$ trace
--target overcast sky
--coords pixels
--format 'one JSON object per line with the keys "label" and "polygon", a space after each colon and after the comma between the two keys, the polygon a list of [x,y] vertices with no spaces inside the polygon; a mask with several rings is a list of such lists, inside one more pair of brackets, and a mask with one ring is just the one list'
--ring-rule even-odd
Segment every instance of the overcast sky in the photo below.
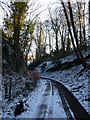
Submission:
{"label": "overcast sky", "polygon": [[[40,17],[43,22],[44,20],[47,16],[46,15],[47,14],[47,10],[46,10],[48,7],[49,4],[53,3],[55,0],[37,0],[41,4],[41,6],[43,6],[42,9],[45,9],[45,11],[40,15]],[[4,14],[4,12],[1,10],[1,8],[0,8],[0,25],[2,25],[2,22],[3,22],[3,18],[5,14]],[[7,1],[7,0],[4,0],[4,2]],[[3,1],[3,0],[0,0],[0,1]],[[8,0],[9,1],[9,0]]]}
{"label": "overcast sky", "polygon": [[48,8],[52,3],[56,1],[57,0],[38,0],[40,3],[42,7],[43,5],[43,9],[45,9],[44,12],[43,11],[41,15],[40,13],[40,17],[43,22],[47,17]]}
{"label": "overcast sky", "polygon": [[[35,0],[37,1],[42,5],[40,6],[44,6],[41,8],[46,10],[41,14],[40,15],[41,20],[44,21],[45,18],[46,20],[47,16],[47,10],[48,6],[52,4],[54,2],[58,0]],[[2,11],[0,7],[0,25],[2,25],[4,15],[5,15],[3,11]],[[9,0],[4,0],[5,3],[5,1],[11,1]],[[63,0],[64,2],[68,0]],[[70,0],[73,1],[77,1],[75,0]],[[85,0],[85,1],[89,2],[88,1],[88,0]],[[0,0],[1,1],[3,1],[3,0]],[[80,0],[78,0],[80,1],[82,1]],[[83,2],[84,0],[82,0]]]}

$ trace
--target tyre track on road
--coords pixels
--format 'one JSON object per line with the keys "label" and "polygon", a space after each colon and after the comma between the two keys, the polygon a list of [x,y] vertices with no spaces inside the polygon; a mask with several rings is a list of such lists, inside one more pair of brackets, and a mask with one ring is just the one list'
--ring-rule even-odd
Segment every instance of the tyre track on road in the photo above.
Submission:
{"label": "tyre track on road", "polygon": [[[67,118],[71,118],[72,117],[67,117],[67,116],[62,106],[61,98],[59,96],[58,90],[57,89],[51,81],[47,81],[46,79],[47,83],[47,84],[43,94],[40,101],[38,106],[36,110],[37,111],[35,117],[37,119],[41,119],[39,118],[46,119],[50,119],[56,116],[59,117],[65,118],[63,117]],[[60,106],[61,104],[61,109],[58,109]],[[61,113],[58,112],[59,110],[60,112]],[[54,106],[54,110],[53,108]],[[57,112],[56,111],[57,108]],[[55,115],[56,114],[58,115]]]}
{"label": "tyre track on road", "polygon": [[48,106],[49,98],[51,89],[50,82],[47,82],[47,85],[43,94],[41,98],[40,103],[38,106],[36,112],[37,110],[36,117],[37,118],[45,118]]}

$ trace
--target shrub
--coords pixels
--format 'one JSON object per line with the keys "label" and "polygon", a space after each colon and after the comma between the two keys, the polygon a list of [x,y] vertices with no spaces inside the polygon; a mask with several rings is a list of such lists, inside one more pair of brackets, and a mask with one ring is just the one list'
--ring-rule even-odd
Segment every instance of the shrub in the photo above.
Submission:
{"label": "shrub", "polygon": [[30,70],[27,72],[30,80],[39,80],[40,79],[40,75],[39,72],[35,71],[37,70],[32,71]]}

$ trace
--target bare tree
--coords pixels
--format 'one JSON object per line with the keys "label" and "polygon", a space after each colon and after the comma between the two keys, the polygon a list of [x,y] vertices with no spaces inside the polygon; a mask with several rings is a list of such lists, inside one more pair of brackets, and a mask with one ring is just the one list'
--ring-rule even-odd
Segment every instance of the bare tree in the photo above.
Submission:
{"label": "bare tree", "polygon": [[90,0],[89,0],[88,5],[89,17],[89,41],[90,39]]}
{"label": "bare tree", "polygon": [[[67,20],[67,24],[68,24],[69,32],[70,32],[71,38],[72,39],[72,42],[75,52],[79,60],[84,67],[84,68],[89,68],[89,65],[86,63],[83,55],[80,49],[79,40],[78,40],[78,37],[76,33],[76,27],[75,26],[74,18],[73,18],[73,11],[72,11],[72,6],[70,0],[68,0],[68,10],[69,10],[69,13],[71,13],[69,14],[70,15],[70,21],[69,21],[69,18],[67,13],[67,11],[65,7],[63,0],[61,0],[61,3],[64,9],[64,12]],[[71,23],[72,26],[72,30],[71,30],[70,23]],[[74,43],[74,39],[76,43],[76,47]],[[72,32],[71,31],[73,30],[73,35],[72,35]],[[75,37],[73,38],[73,37]],[[74,36],[73,36],[74,35]],[[77,47],[77,48],[76,48]]]}
{"label": "bare tree", "polygon": [[43,25],[41,21],[37,21],[35,35],[36,33],[35,39],[35,43],[37,47],[36,52],[36,58],[43,57],[44,56],[46,52],[45,47],[44,34]]}
{"label": "bare tree", "polygon": [[58,15],[58,9],[56,8],[53,14],[55,15],[52,15],[50,10],[49,8],[49,13],[51,26],[55,36],[56,44],[56,53],[58,54],[59,51],[58,38],[59,31],[60,25],[59,21],[60,22],[59,18],[60,19]]}
{"label": "bare tree", "polygon": [[[50,32],[54,33],[53,34],[54,40],[55,38],[56,45],[56,49],[55,54],[57,57],[58,58],[66,55],[67,54],[67,50],[69,55],[71,45],[69,41],[70,39],[68,38],[70,38],[68,34],[69,34],[68,29],[66,22],[65,15],[64,17],[62,7],[58,8],[56,6],[56,8],[52,10],[53,9],[49,8],[49,20],[48,18],[49,25],[51,28]],[[69,48],[70,49],[67,49],[67,45]]]}
{"label": "bare tree", "polygon": [[[47,46],[49,46],[49,51],[51,55],[51,51],[53,51],[52,45],[52,41],[51,37],[52,39],[51,32],[50,34],[51,28],[50,22],[51,21],[48,20],[44,21],[43,26],[44,24],[44,37],[46,45]],[[48,44],[47,45],[47,40],[49,40]]]}

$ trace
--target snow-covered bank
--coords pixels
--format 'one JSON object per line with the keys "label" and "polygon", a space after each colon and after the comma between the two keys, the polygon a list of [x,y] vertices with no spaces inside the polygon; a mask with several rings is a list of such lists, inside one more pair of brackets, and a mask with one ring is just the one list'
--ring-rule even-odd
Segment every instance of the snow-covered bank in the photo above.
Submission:
{"label": "snow-covered bank", "polygon": [[[7,108],[4,114],[3,113],[3,118],[18,118],[16,119],[22,118],[20,119],[25,118],[23,119],[28,118],[26,119],[33,118],[43,118],[44,113],[45,114],[45,118],[67,118],[67,116],[64,110],[62,102],[60,97],[58,93],[58,90],[53,86],[52,88],[52,85],[50,81],[42,80],[42,78],[39,82],[38,80],[37,88],[35,88],[35,90],[29,93],[28,97],[22,99],[24,104],[24,112],[23,112],[19,115],[15,117],[14,114],[14,112],[15,106],[18,101],[18,99],[14,99],[16,100],[10,104]],[[54,92],[53,96],[52,94],[52,89]],[[49,90],[48,88],[47,90],[49,84],[50,86]],[[45,107],[46,105],[46,109]]]}
{"label": "snow-covered bank", "polygon": [[50,72],[45,72],[40,75],[50,78],[52,78],[60,82],[68,88],[79,101],[89,113],[90,115],[90,110],[89,108],[90,102],[89,98],[90,100],[90,93],[89,89],[90,79],[90,70],[87,70],[80,72],[82,69],[82,65],[78,65],[80,66],[76,66],[70,69],[61,71],[62,70],[58,71]]}
{"label": "snow-covered bank", "polygon": [[[24,112],[17,116],[16,118],[33,118],[37,116],[37,111],[41,109],[36,109],[41,105],[42,107],[42,100],[44,101],[43,106],[44,104],[44,107],[48,106],[46,103],[49,100],[49,106],[47,110],[46,111],[46,118],[48,118],[49,112],[52,112],[51,110],[53,109],[52,119],[53,118],[65,118],[66,115],[65,115],[63,111],[62,104],[60,104],[60,96],[58,96],[58,93],[56,89],[54,87],[54,93],[53,98],[51,94],[51,96],[47,96],[45,97],[47,98],[41,97],[46,95],[42,94],[45,92],[47,81],[42,80],[38,81],[37,87],[29,92],[30,91],[26,89],[26,87],[31,88],[28,86],[32,86],[30,82],[30,78],[29,80],[26,74],[25,76],[24,73],[20,75],[17,74],[13,72],[11,75],[8,74],[4,74],[3,78],[3,82],[7,81],[8,83],[11,78],[12,78],[13,83],[12,84],[12,92],[14,97],[13,100],[9,101],[3,97],[3,118],[15,118],[14,113],[17,103],[21,100],[23,101],[24,107]],[[66,70],[61,70],[50,72],[46,72],[47,69],[53,67],[57,63],[53,63],[52,61],[47,61],[46,63],[42,64],[37,67],[37,70],[40,71],[41,75],[49,78],[52,78],[60,82],[69,89],[72,93],[78,100],[90,115],[89,105],[90,103],[90,93],[89,89],[90,81],[90,70],[87,69],[85,70],[82,65],[78,65],[70,68]],[[62,63],[67,62],[68,60],[72,61],[73,59],[73,57],[69,56],[64,58],[63,58],[59,61],[61,62],[62,60]],[[88,63],[90,63],[90,59],[87,59]],[[4,88],[2,92],[5,93]],[[15,93],[17,93],[16,97],[15,94]],[[40,113],[42,111],[39,111],[39,112]],[[5,94],[2,95],[5,96]],[[4,86],[4,82],[3,85]],[[50,99],[48,99],[49,97]],[[47,65],[44,65],[45,64]],[[45,101],[46,99],[46,102]],[[50,102],[51,101],[53,102]],[[59,109],[60,108],[62,109]]]}
{"label": "snow-covered bank", "polygon": [[[39,65],[37,68],[37,69],[41,74],[41,76],[46,76],[44,77],[52,78],[60,82],[67,87],[78,100],[83,106],[90,115],[90,107],[89,109],[90,105],[90,70],[84,70],[82,65],[78,65],[70,68],[66,70],[56,70],[52,72],[46,72],[47,70],[56,66],[55,63],[54,63],[51,61],[46,61],[48,62],[44,62],[45,66],[43,69],[43,64]],[[65,57],[61,59],[60,58],[60,63],[70,62],[74,60],[75,58],[76,60],[76,58],[75,54],[72,54],[72,55]],[[83,52],[83,54],[85,57],[89,55],[90,53],[90,49],[87,50],[89,51]],[[86,61],[86,62],[90,64],[90,59],[89,57]]]}
{"label": "snow-covered bank", "polygon": [[[33,91],[34,91],[34,90],[37,85],[37,83],[36,85],[37,81],[31,80],[30,79],[28,75],[29,74],[23,73],[24,74],[19,74],[15,72],[12,71],[11,74],[3,74],[2,79],[2,102],[3,100],[2,105],[2,117],[5,118],[13,118],[14,116],[14,112],[17,104],[21,101],[23,101],[23,104],[27,99],[29,94]],[[10,79],[12,80],[11,91],[11,96],[9,101],[9,92],[10,88],[9,87]],[[7,87],[7,91],[6,89],[5,87]]]}
{"label": "snow-covered bank", "polygon": [[[87,70],[80,72],[82,69],[82,65],[78,65],[80,66],[77,66],[67,70],[51,72],[45,72],[40,75],[50,78],[48,77],[55,79],[60,82],[68,88],[80,102],[89,113],[89,108],[88,104],[89,104],[88,98],[90,94],[87,92],[89,91],[88,87],[90,80],[89,82],[90,74],[90,70]],[[37,112],[38,105],[40,105],[40,101],[42,97],[44,91],[46,87],[45,87],[47,82],[43,80],[40,80],[40,83],[39,80],[36,89],[31,92],[27,97],[21,96],[20,96],[16,98],[10,103],[9,104],[7,100],[4,100],[3,106],[5,106],[3,114],[3,118],[15,118],[14,113],[15,107],[19,100],[22,100],[24,103],[24,110],[25,110],[22,114],[17,116],[16,118],[34,118]],[[63,112],[63,108],[59,109],[60,103],[60,99],[58,95],[56,89],[54,92],[54,98],[49,98],[53,100],[53,104],[51,109],[53,109],[53,113],[52,117],[55,118],[63,118],[65,117],[65,113]],[[48,114],[48,109],[47,112]],[[46,117],[47,119],[47,116]]]}

